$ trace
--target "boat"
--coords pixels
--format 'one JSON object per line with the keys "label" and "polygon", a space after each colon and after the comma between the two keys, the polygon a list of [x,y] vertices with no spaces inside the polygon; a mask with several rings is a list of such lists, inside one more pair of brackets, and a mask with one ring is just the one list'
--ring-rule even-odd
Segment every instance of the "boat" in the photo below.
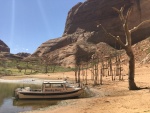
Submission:
{"label": "boat", "polygon": [[27,87],[19,88],[15,89],[14,95],[16,99],[64,99],[78,97],[83,93],[84,89],[83,87],[79,87],[74,85],[69,84],[67,81],[63,80],[44,80],[42,84],[42,85],[41,89],[31,89],[31,87]]}

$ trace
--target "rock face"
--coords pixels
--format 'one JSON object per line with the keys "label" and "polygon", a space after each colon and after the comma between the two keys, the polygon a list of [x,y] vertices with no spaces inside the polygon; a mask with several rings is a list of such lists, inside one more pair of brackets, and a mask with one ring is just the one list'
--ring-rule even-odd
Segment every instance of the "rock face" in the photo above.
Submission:
{"label": "rock face", "polygon": [[10,49],[1,39],[0,41],[0,52],[6,52],[10,53]]}
{"label": "rock face", "polygon": [[[66,23],[64,34],[71,34],[75,32],[80,32],[78,33],[87,32],[96,32],[90,37],[88,37],[87,41],[95,43],[104,42],[105,42],[111,45],[112,46],[114,45],[114,41],[109,38],[106,38],[106,37],[102,29],[97,27],[98,24],[102,24],[107,30],[109,32],[115,35],[118,35],[122,37],[123,40],[125,36],[124,36],[122,27],[119,17],[118,19],[118,14],[111,8],[114,7],[115,7],[119,9],[123,6],[125,6],[126,10],[130,7],[133,6],[133,11],[129,20],[129,27],[132,28],[136,26],[142,21],[149,19],[150,19],[150,15],[149,17],[150,12],[148,9],[150,5],[150,0],[140,0],[140,7],[139,5],[138,7],[138,2],[139,0],[110,0],[89,0],[84,3],[80,3],[75,6],[69,11]],[[133,44],[143,40],[143,38],[147,38],[144,36],[150,35],[149,33],[150,24],[149,26],[145,26],[145,27],[138,30],[137,32],[133,33]]]}
{"label": "rock face", "polygon": [[[97,25],[102,24],[106,29],[106,30],[114,35],[118,36],[118,34],[125,43],[125,36],[122,27],[122,25],[117,13],[111,7],[115,7],[119,9],[123,6],[125,6],[125,14],[129,8],[133,6],[133,10],[131,15],[129,19],[129,28],[132,28],[136,26],[141,22],[145,20],[150,19],[150,12],[149,8],[150,4],[150,0],[88,0],[83,3],[79,3],[73,7],[72,8],[68,13],[68,18],[67,16],[66,24],[63,36],[62,37],[47,41],[40,46],[32,56],[40,56],[47,55],[52,58],[52,61],[56,62],[64,66],[71,66],[71,67],[77,64],[81,61],[89,61],[89,60],[94,53],[99,50],[100,52],[104,53],[109,50],[112,49],[110,46],[117,48],[121,47],[120,46],[116,44],[116,42],[112,39],[107,37],[103,30],[102,29],[97,27]],[[138,29],[136,32],[132,33],[132,44],[134,44],[150,36],[150,24],[146,24]],[[98,50],[98,47],[102,47],[100,48]],[[108,44],[103,44],[106,43]]]}

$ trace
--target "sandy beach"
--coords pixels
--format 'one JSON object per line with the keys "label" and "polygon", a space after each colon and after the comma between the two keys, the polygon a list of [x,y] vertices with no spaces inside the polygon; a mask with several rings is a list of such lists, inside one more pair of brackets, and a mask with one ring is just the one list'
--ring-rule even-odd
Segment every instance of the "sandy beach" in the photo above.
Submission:
{"label": "sandy beach", "polygon": [[[128,88],[128,75],[124,76],[124,80],[119,82],[118,78],[114,81],[112,81],[110,76],[106,77],[103,78],[103,85],[94,86],[90,85],[88,86],[91,91],[96,95],[90,98],[84,98],[67,100],[63,100],[60,104],[52,106],[50,106],[32,111],[24,112],[25,113],[60,113],[58,112],[65,113],[150,113],[150,88],[149,90],[150,84],[150,65],[138,65],[137,67],[136,65],[136,70],[135,79],[137,86],[142,88],[144,89],[133,91],[129,91]],[[2,80],[22,80],[26,79],[30,80],[34,79],[35,81],[47,79],[61,79],[67,76],[68,80],[73,80],[74,78],[74,72],[66,72],[64,73],[58,73],[42,74],[23,76],[5,76],[0,78]],[[124,73],[126,73],[128,72],[126,72],[127,68]]]}

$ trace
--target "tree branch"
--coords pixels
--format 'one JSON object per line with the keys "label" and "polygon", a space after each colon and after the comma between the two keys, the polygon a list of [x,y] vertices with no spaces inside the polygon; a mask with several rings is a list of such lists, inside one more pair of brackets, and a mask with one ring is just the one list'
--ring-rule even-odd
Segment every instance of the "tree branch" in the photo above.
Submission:
{"label": "tree branch", "polygon": [[135,31],[143,25],[147,23],[150,23],[150,20],[146,20],[142,22],[137,26],[130,30],[128,31],[131,33]]}
{"label": "tree branch", "polygon": [[126,38],[126,46],[131,46],[131,33],[129,32],[128,23],[128,19],[131,13],[132,9],[131,7],[127,12],[126,16],[125,17],[123,13],[124,11],[124,7],[126,6],[120,8],[122,9],[118,10],[117,8],[113,7],[113,8],[119,15],[120,19],[122,23],[125,34]]}
{"label": "tree branch", "polygon": [[128,8],[130,9],[128,10],[126,15],[125,22],[126,24],[128,21],[128,19],[132,11],[132,8]]}
{"label": "tree branch", "polygon": [[114,10],[119,14],[120,12],[121,11],[114,7],[111,8]]}
{"label": "tree branch", "polygon": [[114,11],[115,10],[119,15],[119,17],[123,25],[125,23],[124,19],[125,21],[125,19],[123,15],[124,7],[126,6],[122,7],[121,8],[120,10],[114,7],[112,7]]}
{"label": "tree branch", "polygon": [[125,45],[121,40],[119,36],[115,36],[110,33],[108,33],[106,29],[100,24],[96,27],[102,26],[101,27],[106,34],[111,37],[115,39],[122,47],[123,48],[125,48]]}

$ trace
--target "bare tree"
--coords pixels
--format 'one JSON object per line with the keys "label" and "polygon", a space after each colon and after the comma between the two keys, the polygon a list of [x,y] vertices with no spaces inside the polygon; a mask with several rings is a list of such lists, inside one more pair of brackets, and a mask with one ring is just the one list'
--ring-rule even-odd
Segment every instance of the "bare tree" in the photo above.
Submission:
{"label": "bare tree", "polygon": [[60,64],[55,62],[55,58],[52,54],[52,56],[50,56],[45,55],[41,57],[41,61],[45,69],[44,70],[45,73],[48,73],[49,71],[49,70],[53,73],[54,73],[57,65],[58,65]]}
{"label": "bare tree", "polygon": [[[134,54],[132,48],[132,40],[131,33],[135,31],[142,26],[142,25],[150,22],[150,20],[146,20],[142,22],[137,26],[132,29],[129,29],[128,24],[128,19],[132,11],[132,8],[128,8],[130,9],[128,10],[126,15],[124,17],[123,11],[124,13],[124,7],[120,7],[122,8],[119,10],[118,9],[113,7],[113,8],[119,15],[120,19],[122,23],[123,28],[126,38],[126,43],[123,42],[120,38],[120,36],[115,36],[112,34],[107,32],[105,28],[101,25],[101,26],[104,31],[108,36],[114,38],[112,39],[116,40],[117,43],[121,45],[121,47],[125,50],[127,55],[129,59],[129,77],[128,75],[129,83],[129,90],[135,90],[139,89],[136,85],[134,80],[135,72],[135,59]],[[99,28],[99,25],[98,26]]]}
{"label": "bare tree", "polygon": [[49,60],[48,56],[45,56],[45,55],[41,57],[41,63],[43,64],[44,68],[44,73],[48,73],[48,66]]}
{"label": "bare tree", "polygon": [[78,66],[76,65],[74,70],[75,74],[75,82],[77,83],[78,82],[77,78]]}

